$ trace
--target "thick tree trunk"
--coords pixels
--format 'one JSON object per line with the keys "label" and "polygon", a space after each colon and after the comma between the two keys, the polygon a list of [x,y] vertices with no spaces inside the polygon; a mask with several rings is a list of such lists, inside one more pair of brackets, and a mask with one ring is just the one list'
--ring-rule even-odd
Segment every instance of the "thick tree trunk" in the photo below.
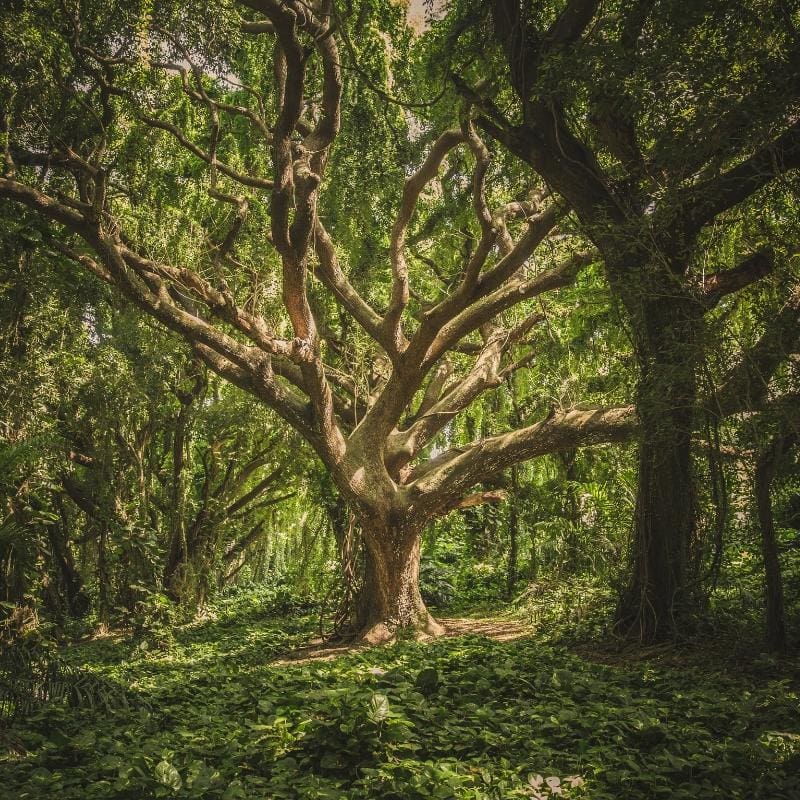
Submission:
{"label": "thick tree trunk", "polygon": [[626,635],[633,635],[644,641],[657,641],[676,635],[695,611],[696,597],[690,572],[690,550],[696,534],[696,497],[691,457],[691,443],[696,386],[695,368],[700,315],[687,299],[662,298],[644,305],[638,347],[641,370],[637,404],[642,432],[639,454],[638,483],[632,546],[632,573],[618,610],[618,629]]}
{"label": "thick tree trunk", "polygon": [[780,652],[786,649],[786,635],[784,615],[784,601],[783,584],[770,493],[771,483],[774,478],[778,462],[795,442],[794,434],[778,435],[759,457],[755,475],[755,497],[762,538],[762,549],[765,573],[765,591],[766,633],[767,645],[772,650]]}
{"label": "thick tree trunk", "polygon": [[365,574],[358,605],[358,615],[361,639],[370,643],[390,642],[400,630],[407,630],[423,636],[441,635],[445,630],[429,613],[421,596],[419,588],[420,528],[401,523],[392,524],[384,520],[366,519],[361,522],[365,545]]}

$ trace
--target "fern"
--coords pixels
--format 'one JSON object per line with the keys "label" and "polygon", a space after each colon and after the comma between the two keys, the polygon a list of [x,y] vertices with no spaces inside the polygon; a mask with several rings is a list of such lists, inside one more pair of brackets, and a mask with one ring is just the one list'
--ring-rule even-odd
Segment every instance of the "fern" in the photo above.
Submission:
{"label": "fern", "polygon": [[12,487],[14,479],[18,477],[22,466],[35,461],[47,438],[41,435],[32,437],[16,443],[0,442],[0,490],[7,490]]}
{"label": "fern", "polygon": [[107,711],[129,707],[128,697],[124,689],[112,682],[86,671],[66,664],[37,644],[18,643],[0,650],[0,720],[10,721],[24,717],[46,703],[66,703],[72,707],[85,708],[101,708]]}

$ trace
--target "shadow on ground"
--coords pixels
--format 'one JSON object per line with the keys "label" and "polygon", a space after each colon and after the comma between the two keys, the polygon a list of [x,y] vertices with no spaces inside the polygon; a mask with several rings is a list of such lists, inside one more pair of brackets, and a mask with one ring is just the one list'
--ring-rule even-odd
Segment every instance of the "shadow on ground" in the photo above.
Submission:
{"label": "shadow on ground", "polygon": [[[479,636],[501,642],[513,641],[531,635],[531,628],[514,621],[495,618],[440,618],[439,622],[445,627],[444,637]],[[314,661],[327,661],[353,652],[370,649],[373,645],[356,642],[333,642],[319,637],[271,662],[276,665],[302,664]]]}

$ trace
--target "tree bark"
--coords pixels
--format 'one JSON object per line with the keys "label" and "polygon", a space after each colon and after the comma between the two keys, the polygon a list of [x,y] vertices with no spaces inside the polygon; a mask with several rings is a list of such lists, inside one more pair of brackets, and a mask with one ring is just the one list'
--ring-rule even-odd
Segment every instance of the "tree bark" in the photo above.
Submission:
{"label": "tree bark", "polygon": [[110,622],[111,605],[110,600],[110,574],[107,549],[108,541],[108,528],[102,522],[98,524],[97,555],[98,602],[97,606],[99,627],[103,631],[109,630]]}
{"label": "tree bark", "polygon": [[700,316],[687,299],[662,297],[642,303],[641,334],[636,345],[641,369],[637,405],[642,431],[639,453],[638,482],[632,545],[632,575],[619,605],[617,622],[619,631],[649,642],[658,641],[675,635],[689,619],[696,606],[696,593],[691,589],[690,550],[696,534],[696,501],[691,456],[691,442],[696,394],[696,369]]}
{"label": "tree bark", "polygon": [[564,500],[564,513],[569,525],[566,543],[564,565],[563,570],[565,574],[572,575],[578,574],[582,569],[584,561],[584,555],[581,551],[579,538],[580,518],[579,498],[576,490],[577,470],[576,464],[577,452],[574,448],[562,452],[558,456],[564,471],[564,477],[566,482]]}
{"label": "tree bark", "polygon": [[341,596],[333,616],[333,633],[347,638],[359,630],[358,608],[360,595],[363,587],[363,542],[355,519],[342,495],[335,491],[324,504],[333,530],[339,560]]}
{"label": "tree bark", "polygon": [[186,564],[187,556],[186,529],[184,517],[184,475],[185,435],[189,410],[189,406],[183,403],[177,419],[173,441],[173,464],[170,530],[170,538],[162,580],[166,593],[178,603],[181,599],[183,590],[181,573]]}
{"label": "tree bark", "polygon": [[70,616],[76,618],[82,618],[87,614],[90,605],[81,575],[77,571],[69,544],[69,523],[63,504],[59,495],[54,492],[54,503],[58,509],[61,521],[61,525],[51,525],[47,528],[53,562],[58,572],[66,601],[67,611]]}
{"label": "tree bark", "polygon": [[368,518],[361,521],[365,545],[365,568],[364,581],[359,600],[358,617],[360,630],[359,639],[374,644],[390,641],[402,630],[407,630],[419,636],[434,636],[443,634],[444,629],[428,612],[419,590],[420,540],[421,526],[375,518]]}
{"label": "tree bark", "polygon": [[507,569],[507,595],[509,599],[513,598],[518,579],[519,526],[518,504],[519,500],[519,465],[513,465],[510,470],[510,481],[508,530],[509,534]]}
{"label": "tree bark", "polygon": [[204,386],[201,377],[196,377],[195,384],[190,392],[175,392],[181,405],[175,424],[172,446],[173,455],[172,472],[172,501],[170,525],[170,538],[162,580],[166,594],[176,602],[181,602],[185,591],[185,573],[189,559],[185,514],[186,494],[186,466],[187,440],[191,435],[191,418],[193,402],[200,394]]}
{"label": "tree bark", "polygon": [[784,599],[783,584],[770,493],[771,486],[780,459],[797,441],[793,433],[776,436],[758,459],[756,468],[754,489],[761,534],[761,542],[765,573],[765,606],[766,638],[768,647],[773,651],[780,652],[786,650],[786,635],[784,613]]}

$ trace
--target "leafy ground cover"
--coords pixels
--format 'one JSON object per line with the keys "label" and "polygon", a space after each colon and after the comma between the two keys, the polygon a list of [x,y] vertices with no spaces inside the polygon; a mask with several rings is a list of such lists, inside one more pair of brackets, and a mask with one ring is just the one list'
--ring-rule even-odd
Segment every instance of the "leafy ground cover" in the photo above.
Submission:
{"label": "leafy ground cover", "polygon": [[8,732],[0,760],[0,798],[79,800],[98,798],[203,798],[228,800],[274,798],[390,798],[398,800],[513,798],[800,798],[800,716],[797,671],[769,668],[726,671],[705,663],[692,666],[619,658],[611,665],[533,628],[530,636],[502,641],[475,635],[459,635],[431,643],[401,642],[385,648],[357,650],[326,660],[286,660],[313,634],[316,620],[291,607],[267,607],[254,598],[217,609],[217,618],[181,628],[165,641],[98,639],[73,646],[63,656],[128,689],[129,707],[105,710],[50,704]]}

